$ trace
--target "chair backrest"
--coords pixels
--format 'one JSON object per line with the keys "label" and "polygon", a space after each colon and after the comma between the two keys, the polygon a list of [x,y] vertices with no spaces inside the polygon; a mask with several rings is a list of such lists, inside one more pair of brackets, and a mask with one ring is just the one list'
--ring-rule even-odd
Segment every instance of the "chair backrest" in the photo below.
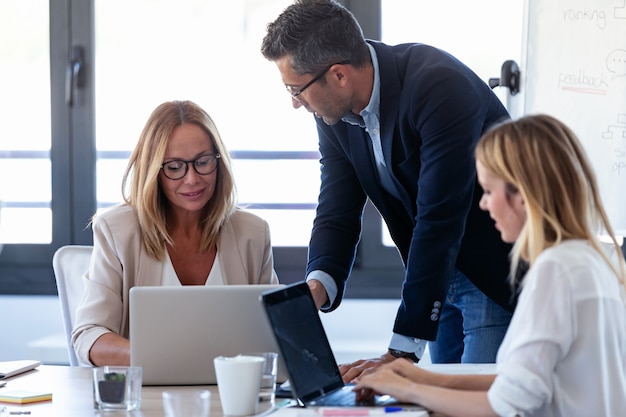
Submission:
{"label": "chair backrest", "polygon": [[82,279],[85,272],[89,269],[89,265],[92,252],[92,246],[78,245],[69,245],[58,248],[53,257],[53,268],[56,281],[59,299],[61,306],[67,345],[68,347],[69,361],[71,366],[81,366],[72,345],[71,338],[76,309],[81,298],[84,287]]}

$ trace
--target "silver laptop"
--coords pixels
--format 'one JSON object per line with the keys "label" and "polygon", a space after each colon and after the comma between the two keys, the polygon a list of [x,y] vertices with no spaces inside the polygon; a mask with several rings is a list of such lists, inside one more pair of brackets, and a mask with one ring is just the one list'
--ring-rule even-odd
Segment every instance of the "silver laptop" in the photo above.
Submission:
{"label": "silver laptop", "polygon": [[[216,356],[234,356],[238,354],[265,351],[279,351],[260,300],[261,292],[279,288],[284,285],[227,285],[223,286],[156,286],[131,288],[129,305],[131,365],[143,367],[142,385],[197,385],[216,384],[213,360]],[[286,370],[279,353],[278,381],[286,381]]]}

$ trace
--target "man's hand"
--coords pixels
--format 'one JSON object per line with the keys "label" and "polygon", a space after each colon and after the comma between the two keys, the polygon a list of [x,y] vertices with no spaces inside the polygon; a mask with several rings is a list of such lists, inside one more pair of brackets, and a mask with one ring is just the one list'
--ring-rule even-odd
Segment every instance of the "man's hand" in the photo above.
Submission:
{"label": "man's hand", "polygon": [[307,282],[307,283],[311,291],[316,307],[318,310],[325,304],[329,301],[328,296],[324,287],[318,280],[312,279]]}
{"label": "man's hand", "polygon": [[[377,358],[359,360],[352,363],[339,365],[339,368],[344,382],[349,383],[358,381],[360,377],[373,372],[380,366],[393,361],[397,359],[388,352]],[[405,359],[406,363],[411,363],[410,359]]]}

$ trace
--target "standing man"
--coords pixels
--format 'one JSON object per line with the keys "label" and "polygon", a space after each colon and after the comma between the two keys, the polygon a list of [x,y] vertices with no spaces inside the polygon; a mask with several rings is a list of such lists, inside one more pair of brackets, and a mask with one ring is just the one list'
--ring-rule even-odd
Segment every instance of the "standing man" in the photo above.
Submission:
{"label": "standing man", "polygon": [[339,306],[354,260],[361,229],[361,214],[368,197],[383,217],[403,260],[406,272],[401,300],[388,350],[379,357],[342,365],[341,370],[345,381],[358,377],[364,371],[401,356],[418,362],[430,340],[429,351],[433,362],[495,362],[496,352],[507,329],[513,307],[510,287],[507,282],[509,246],[502,242],[492,220],[478,205],[482,192],[476,178],[473,150],[481,134],[491,125],[509,117],[505,108],[487,85],[466,66],[445,52],[423,44],[388,45],[364,39],[360,25],[348,10],[333,0],[297,0],[268,25],[262,48],[263,56],[276,64],[295,108],[303,107],[316,116],[321,157],[321,188],[309,248],[307,279],[317,306],[323,311],[331,311]]}

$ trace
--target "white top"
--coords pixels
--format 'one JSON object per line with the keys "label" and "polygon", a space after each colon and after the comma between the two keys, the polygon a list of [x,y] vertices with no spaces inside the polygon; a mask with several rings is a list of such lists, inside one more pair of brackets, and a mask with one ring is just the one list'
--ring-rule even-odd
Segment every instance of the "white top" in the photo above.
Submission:
{"label": "white top", "polygon": [[[166,251],[165,260],[161,278],[161,285],[166,286],[180,286],[182,285],[176,273],[168,252]],[[209,273],[205,285],[225,285],[219,258],[219,250],[216,254],[212,268]]]}
{"label": "white top", "polygon": [[626,408],[626,297],[624,289],[598,252],[587,241],[576,240],[565,242],[556,247],[545,250],[528,273],[511,323],[497,355],[497,377],[488,392],[489,402],[499,416],[559,416],[563,417],[614,416],[624,415]]}

